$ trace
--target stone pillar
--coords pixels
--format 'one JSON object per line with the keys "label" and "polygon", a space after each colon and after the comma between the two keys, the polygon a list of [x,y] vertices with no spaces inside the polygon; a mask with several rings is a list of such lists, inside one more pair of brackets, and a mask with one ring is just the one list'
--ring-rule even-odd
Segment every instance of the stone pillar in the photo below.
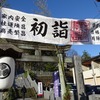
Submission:
{"label": "stone pillar", "polygon": [[60,51],[57,56],[58,56],[59,61],[58,66],[60,79],[61,87],[61,96],[62,100],[63,100],[64,94],[65,92],[66,94],[66,90],[65,81],[64,74],[63,70],[64,72],[64,67],[63,56]]}
{"label": "stone pillar", "polygon": [[73,60],[75,68],[75,77],[77,86],[78,100],[87,100],[86,97],[85,89],[84,85],[84,81],[82,68],[81,61],[81,57],[77,56],[74,56]]}

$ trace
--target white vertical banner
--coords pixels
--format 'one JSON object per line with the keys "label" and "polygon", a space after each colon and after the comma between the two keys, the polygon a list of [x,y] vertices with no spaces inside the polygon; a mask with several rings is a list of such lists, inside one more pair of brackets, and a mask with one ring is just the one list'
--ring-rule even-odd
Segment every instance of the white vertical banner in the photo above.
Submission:
{"label": "white vertical banner", "polygon": [[43,96],[43,86],[42,82],[38,82],[38,96]]}

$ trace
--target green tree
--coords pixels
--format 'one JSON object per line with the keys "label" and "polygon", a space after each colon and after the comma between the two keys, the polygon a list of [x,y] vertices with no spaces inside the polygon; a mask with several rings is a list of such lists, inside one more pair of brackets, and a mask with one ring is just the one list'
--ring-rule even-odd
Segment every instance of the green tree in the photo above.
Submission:
{"label": "green tree", "polygon": [[56,64],[50,63],[46,63],[45,66],[45,71],[48,71],[53,72],[58,70],[58,68]]}
{"label": "green tree", "polygon": [[8,92],[8,96],[7,100],[15,100],[15,92],[12,86],[11,88],[9,88]]}
{"label": "green tree", "polygon": [[90,54],[86,51],[84,49],[82,56],[81,55],[82,62],[90,59],[91,58]]}
{"label": "green tree", "polygon": [[71,100],[70,87],[70,85],[66,85],[66,93],[64,95],[63,99],[66,100]]}

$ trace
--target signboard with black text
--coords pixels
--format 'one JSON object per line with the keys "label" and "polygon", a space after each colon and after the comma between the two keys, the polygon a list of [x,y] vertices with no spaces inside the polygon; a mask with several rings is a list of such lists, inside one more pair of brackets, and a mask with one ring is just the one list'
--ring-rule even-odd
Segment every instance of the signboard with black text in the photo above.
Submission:
{"label": "signboard with black text", "polygon": [[30,14],[15,10],[6,8],[1,8],[0,11],[0,38],[4,38],[18,40],[26,41],[37,42],[47,43],[63,45],[72,44],[100,44],[100,19],[88,19],[80,20],[64,18],[57,18],[47,17],[39,15],[34,14]]}

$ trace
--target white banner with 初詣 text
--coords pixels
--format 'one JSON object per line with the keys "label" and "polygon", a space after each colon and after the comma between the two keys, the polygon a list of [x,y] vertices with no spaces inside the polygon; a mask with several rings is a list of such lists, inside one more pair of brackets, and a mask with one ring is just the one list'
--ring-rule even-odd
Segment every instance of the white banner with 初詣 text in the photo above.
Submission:
{"label": "white banner with \u521d\u8a63 text", "polygon": [[38,42],[54,44],[60,45],[75,44],[100,44],[100,19],[91,19],[79,20],[64,18],[57,18],[47,17],[39,15],[34,14],[30,14],[15,10],[6,8],[1,8],[0,19],[0,38],[3,38],[12,39],[25,41]]}

